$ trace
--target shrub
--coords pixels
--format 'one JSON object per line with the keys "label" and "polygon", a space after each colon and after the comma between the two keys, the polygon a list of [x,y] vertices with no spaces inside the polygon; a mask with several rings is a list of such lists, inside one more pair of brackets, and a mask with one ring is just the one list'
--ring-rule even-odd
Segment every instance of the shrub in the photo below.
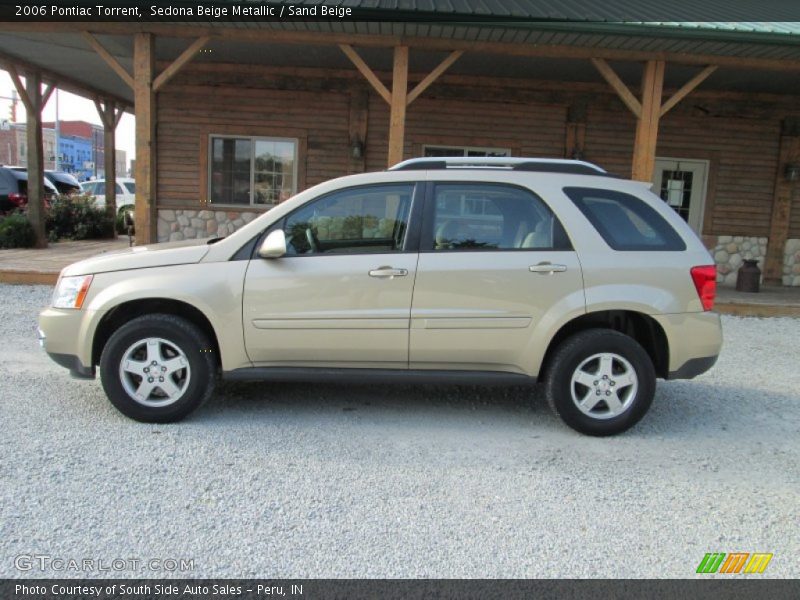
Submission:
{"label": "shrub", "polygon": [[47,225],[50,239],[67,238],[77,240],[101,238],[114,236],[114,219],[107,214],[105,209],[96,207],[91,199],[85,196],[76,196],[70,197],[60,196],[52,202],[48,212]]}
{"label": "shrub", "polygon": [[35,237],[33,227],[25,215],[20,212],[16,212],[7,216],[0,221],[0,248],[26,248],[33,247],[35,242]]}

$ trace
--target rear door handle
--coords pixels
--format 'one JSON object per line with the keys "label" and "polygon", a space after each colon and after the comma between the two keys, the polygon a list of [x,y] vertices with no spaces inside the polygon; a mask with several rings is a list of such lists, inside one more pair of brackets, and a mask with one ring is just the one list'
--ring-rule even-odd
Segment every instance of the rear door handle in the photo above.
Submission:
{"label": "rear door handle", "polygon": [[381,278],[391,278],[398,277],[407,276],[408,272],[407,269],[399,269],[388,266],[381,266],[376,269],[372,270],[368,273],[370,277]]}
{"label": "rear door handle", "polygon": [[542,262],[535,265],[529,266],[529,271],[546,275],[555,273],[556,272],[563,272],[567,270],[567,266],[562,264],[552,264],[548,262]]}

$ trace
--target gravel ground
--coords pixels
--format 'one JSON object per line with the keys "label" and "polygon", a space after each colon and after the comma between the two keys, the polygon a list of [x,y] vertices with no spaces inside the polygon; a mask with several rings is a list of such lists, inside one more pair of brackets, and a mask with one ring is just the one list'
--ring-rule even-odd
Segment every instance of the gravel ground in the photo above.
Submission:
{"label": "gravel ground", "polygon": [[[60,558],[125,559],[194,559],[193,577],[691,577],[705,552],[773,552],[766,577],[800,577],[799,494],[800,373],[797,348],[800,320],[724,318],[726,345],[717,367],[695,381],[660,383],[652,410],[635,429],[610,440],[582,437],[558,423],[540,396],[519,388],[338,386],[302,384],[226,384],[211,402],[182,424],[154,426],[128,421],[108,404],[98,381],[74,381],[37,347],[35,315],[49,299],[50,287],[0,286],[0,338],[5,349],[0,367],[0,576],[61,576],[57,570],[17,572],[13,557],[38,553]],[[165,571],[112,572],[118,576],[169,576]]]}

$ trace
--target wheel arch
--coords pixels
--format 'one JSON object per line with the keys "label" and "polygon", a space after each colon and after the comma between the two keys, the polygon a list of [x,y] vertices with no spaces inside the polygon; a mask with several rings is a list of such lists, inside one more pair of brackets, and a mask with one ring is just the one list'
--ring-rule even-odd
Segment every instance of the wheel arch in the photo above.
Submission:
{"label": "wheel arch", "polygon": [[217,335],[211,322],[205,314],[195,306],[187,302],[174,299],[153,297],[126,301],[107,311],[97,325],[92,342],[92,365],[99,365],[101,353],[113,332],[126,323],[137,317],[159,313],[172,315],[185,319],[195,325],[207,335],[212,342],[219,367],[221,354]]}
{"label": "wheel arch", "polygon": [[579,316],[569,321],[562,326],[551,339],[542,361],[539,378],[546,378],[550,362],[556,349],[564,340],[577,333],[590,329],[610,329],[624,334],[636,340],[645,350],[651,358],[657,377],[667,378],[669,373],[669,345],[667,336],[661,325],[649,315],[640,312],[628,310],[601,310],[587,313]]}

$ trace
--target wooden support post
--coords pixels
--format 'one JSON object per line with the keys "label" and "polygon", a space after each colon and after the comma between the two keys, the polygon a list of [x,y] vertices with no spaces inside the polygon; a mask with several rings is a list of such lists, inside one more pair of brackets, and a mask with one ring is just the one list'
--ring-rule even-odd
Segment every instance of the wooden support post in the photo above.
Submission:
{"label": "wooden support post", "polygon": [[15,67],[11,66],[8,70],[19,95],[25,106],[27,114],[26,134],[27,138],[26,160],[27,176],[27,215],[34,231],[36,248],[45,248],[48,244],[46,229],[46,214],[44,200],[44,169],[42,124],[41,113],[43,106],[43,98],[48,98],[52,92],[53,86],[48,87],[43,96],[41,89],[41,74],[37,71],[26,73],[26,80],[24,86]]}
{"label": "wooden support post", "polygon": [[792,204],[793,200],[800,191],[800,182],[786,180],[785,169],[787,164],[800,164],[800,124],[793,119],[784,119],[780,143],[778,166],[775,178],[771,219],[765,262],[762,266],[765,283],[774,284],[782,284],[784,252],[789,233]]}
{"label": "wooden support post", "polygon": [[155,128],[156,118],[156,104],[153,84],[155,60],[154,41],[153,35],[149,33],[136,33],[134,39],[134,97],[136,124],[135,129],[136,169],[135,173],[136,187],[135,216],[136,245],[157,242],[155,184],[156,170]]}
{"label": "wooden support post", "polygon": [[661,110],[661,103],[665,65],[664,61],[647,61],[642,82],[642,90],[641,113],[638,119],[633,154],[632,179],[640,181],[652,181],[656,152],[658,129]]}
{"label": "wooden support post", "polygon": [[112,219],[116,219],[117,212],[116,199],[116,161],[115,138],[115,130],[122,112],[117,113],[115,104],[113,100],[108,100],[102,103],[95,99],[95,104],[104,127],[104,166],[106,186],[105,187],[105,194],[106,210],[108,214]]}
{"label": "wooden support post", "polygon": [[408,59],[409,55],[409,50],[407,46],[397,46],[394,50],[394,59],[391,104],[388,158],[388,167],[403,161],[405,121],[407,102]]}

